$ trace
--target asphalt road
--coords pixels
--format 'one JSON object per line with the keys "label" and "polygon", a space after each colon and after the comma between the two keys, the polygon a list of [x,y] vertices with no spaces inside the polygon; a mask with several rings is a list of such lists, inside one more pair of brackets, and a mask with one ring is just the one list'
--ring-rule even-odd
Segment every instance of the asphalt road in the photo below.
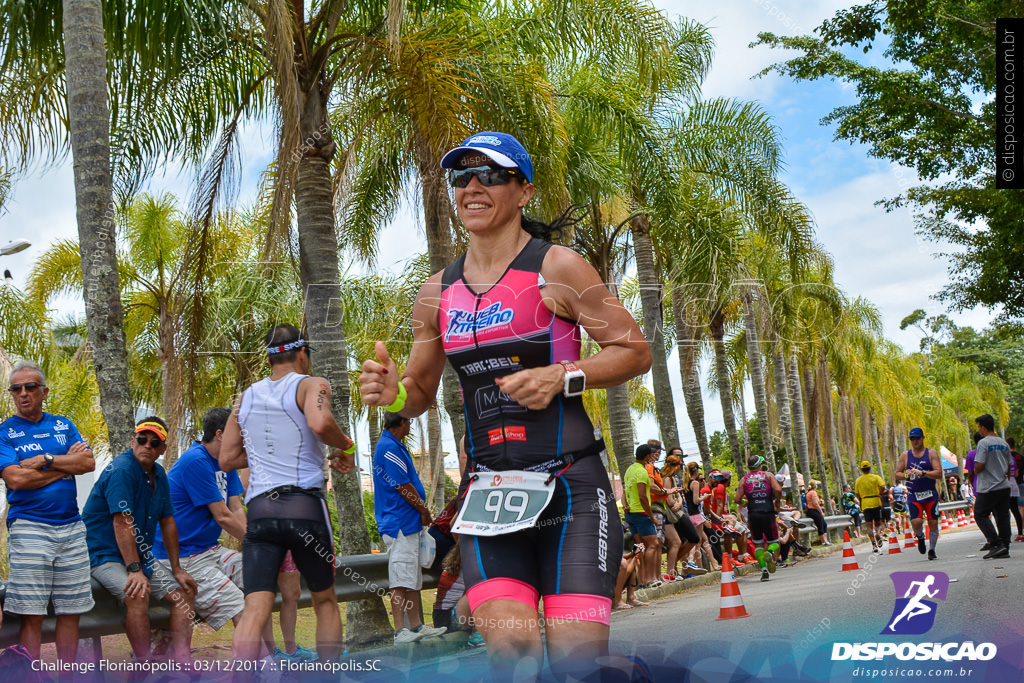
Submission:
{"label": "asphalt road", "polygon": [[[841,552],[808,558],[791,567],[778,569],[769,582],[761,582],[757,572],[736,577],[749,618],[719,620],[720,584],[716,583],[652,601],[649,607],[615,613],[612,618],[611,651],[642,658],[655,680],[699,683],[757,681],[858,681],[868,678],[887,680],[1024,681],[1024,543],[1014,544],[1009,559],[983,560],[979,548],[985,541],[976,527],[943,533],[937,547],[938,561],[929,561],[912,548],[897,555],[872,555],[866,543],[855,546],[859,572],[841,572]],[[892,618],[896,597],[892,574],[896,572],[938,572],[949,576],[947,599],[936,601],[934,625],[923,635],[879,635]],[[990,661],[901,661],[894,654],[880,661],[831,661],[835,643],[964,643],[994,643],[996,654]],[[425,660],[412,652],[383,662],[389,674],[376,680],[421,680],[468,681],[486,678],[486,657],[482,651],[467,650]]]}

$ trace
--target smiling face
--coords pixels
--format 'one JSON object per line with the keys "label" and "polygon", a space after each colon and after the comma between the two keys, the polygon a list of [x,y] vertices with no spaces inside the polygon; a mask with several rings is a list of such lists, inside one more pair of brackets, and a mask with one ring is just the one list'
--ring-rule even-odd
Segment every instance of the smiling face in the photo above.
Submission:
{"label": "smiling face", "polygon": [[[519,228],[521,210],[532,197],[534,193],[533,185],[514,178],[511,182],[486,187],[477,178],[473,178],[465,188],[455,188],[455,197],[458,213],[465,227],[472,235],[512,225]],[[482,166],[502,168],[483,153],[468,152],[458,161],[457,168],[469,168]]]}
{"label": "smiling face", "polygon": [[[49,388],[43,385],[42,378],[38,372],[30,368],[24,368],[12,374],[9,382],[10,386],[22,385],[19,391],[11,393],[11,397],[15,404],[17,416],[35,422],[42,418],[42,404],[48,394]],[[30,391],[25,385],[33,383],[39,385]]]}

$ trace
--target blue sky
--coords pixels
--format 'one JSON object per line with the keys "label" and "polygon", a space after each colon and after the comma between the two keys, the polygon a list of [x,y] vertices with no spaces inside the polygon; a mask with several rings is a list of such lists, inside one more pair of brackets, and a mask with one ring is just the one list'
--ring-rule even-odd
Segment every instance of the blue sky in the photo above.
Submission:
{"label": "blue sky", "polygon": [[[784,52],[748,47],[760,30],[786,35],[806,34],[836,11],[854,3],[831,0],[721,0],[715,3],[680,1],[654,3],[672,17],[684,15],[710,26],[716,41],[716,56],[704,89],[704,96],[756,100],[772,114],[784,140],[787,169],[784,176],[798,197],[809,206],[818,223],[818,238],[835,257],[837,283],[851,296],[863,295],[881,308],[887,335],[908,350],[916,350],[920,333],[899,330],[899,320],[918,307],[936,315],[944,309],[929,297],[949,279],[945,261],[932,255],[942,247],[922,241],[915,235],[911,215],[905,210],[887,214],[873,203],[898,191],[901,182],[914,184],[914,174],[868,157],[863,147],[832,140],[833,130],[818,123],[835,106],[854,102],[850,88],[827,80],[800,84],[774,75],[752,80],[751,76],[762,68],[787,56]],[[5,214],[0,217],[0,244],[19,237],[33,241],[33,247],[18,255],[0,258],[0,267],[13,270],[18,285],[24,285],[34,260],[56,239],[76,239],[74,189],[69,163],[62,167],[21,179]],[[416,251],[424,249],[423,231],[414,210],[405,209],[381,238],[380,267],[394,269]],[[245,180],[238,200],[250,202],[260,170],[270,159],[271,142],[256,127],[244,130]],[[186,199],[191,172],[169,167],[164,176],[151,181],[149,191],[169,190]],[[691,452],[694,442],[679,391],[676,416],[685,448]],[[705,403],[709,433],[722,427],[717,398],[709,396]],[[985,311],[972,311],[954,317],[959,323],[983,326],[994,316]],[[645,439],[657,432],[653,420],[638,421],[638,438]],[[58,303],[62,310],[82,309],[80,303],[67,299]],[[678,380],[678,364],[672,360],[673,377]]]}

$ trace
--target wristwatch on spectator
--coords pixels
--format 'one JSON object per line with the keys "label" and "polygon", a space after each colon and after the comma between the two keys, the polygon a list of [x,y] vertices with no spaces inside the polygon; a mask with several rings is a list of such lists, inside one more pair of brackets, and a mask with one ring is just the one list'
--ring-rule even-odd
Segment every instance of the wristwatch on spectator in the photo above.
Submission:
{"label": "wristwatch on spectator", "polygon": [[127,571],[130,573],[135,573],[141,571],[141,566],[138,561],[134,561],[127,565]]}
{"label": "wristwatch on spectator", "polygon": [[54,455],[46,452],[43,456],[46,467],[52,467],[54,463]]}

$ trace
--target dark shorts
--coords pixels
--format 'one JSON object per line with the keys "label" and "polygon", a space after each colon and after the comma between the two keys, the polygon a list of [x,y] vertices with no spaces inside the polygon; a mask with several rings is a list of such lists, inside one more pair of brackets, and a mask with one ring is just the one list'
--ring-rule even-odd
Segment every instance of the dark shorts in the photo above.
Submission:
{"label": "dark shorts", "polygon": [[763,543],[770,543],[777,542],[779,537],[775,512],[770,512],[748,511],[748,518],[747,523],[750,530],[750,540],[756,545]]}
{"label": "dark shorts", "polygon": [[[607,474],[599,457],[587,457],[577,461],[556,479],[556,491],[534,528],[492,537],[476,537],[464,534],[459,536],[463,572],[467,590],[487,580],[499,578],[514,579],[535,588],[541,596],[571,594],[611,597],[621,562],[622,529]],[[655,535],[653,524],[645,517],[649,526],[643,535]]]}
{"label": "dark shorts", "polygon": [[334,553],[333,536],[326,517],[326,507],[322,500],[305,494],[284,494],[271,501],[262,497],[254,498],[249,504],[250,515],[243,543],[243,581],[245,594],[264,591],[276,593],[278,589],[278,574],[286,553],[290,550],[294,561],[311,592],[324,591],[334,585]]}
{"label": "dark shorts", "polygon": [[909,502],[910,508],[910,519],[916,519],[921,518],[928,521],[932,521],[938,519],[935,509],[937,502],[937,496],[933,496],[931,500],[922,502],[912,501]]}
{"label": "dark shorts", "polygon": [[892,507],[882,507],[881,509],[882,519],[885,521],[890,521],[892,517]]}
{"label": "dark shorts", "polygon": [[873,508],[865,508],[862,510],[865,522],[869,523],[882,521],[882,507],[875,507]]}
{"label": "dark shorts", "polygon": [[892,511],[898,514],[906,513],[907,509],[907,504],[902,501],[894,501],[892,507]]}
{"label": "dark shorts", "polygon": [[631,533],[639,537],[652,536],[657,535],[657,530],[654,524],[647,515],[640,513],[631,513],[625,513],[625,519]]}
{"label": "dark shorts", "polygon": [[700,537],[696,528],[693,524],[688,515],[682,514],[680,518],[674,525],[675,529],[682,540],[686,543],[696,544],[700,543]]}

